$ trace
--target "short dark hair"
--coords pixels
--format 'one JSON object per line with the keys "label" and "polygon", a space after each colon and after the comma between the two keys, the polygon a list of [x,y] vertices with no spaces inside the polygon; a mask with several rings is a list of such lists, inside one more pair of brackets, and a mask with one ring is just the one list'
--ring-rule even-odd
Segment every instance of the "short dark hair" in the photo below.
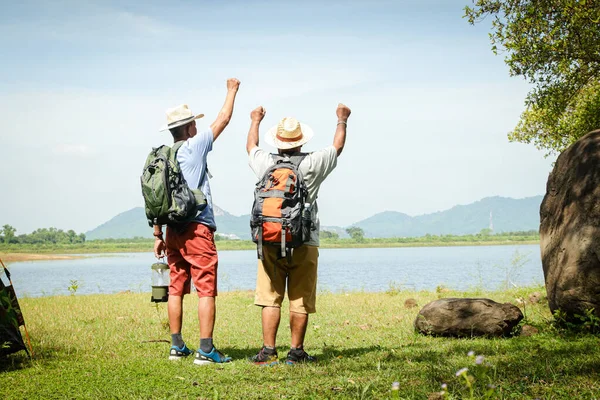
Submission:
{"label": "short dark hair", "polygon": [[169,129],[174,139],[183,139],[185,136],[189,123],[180,126]]}

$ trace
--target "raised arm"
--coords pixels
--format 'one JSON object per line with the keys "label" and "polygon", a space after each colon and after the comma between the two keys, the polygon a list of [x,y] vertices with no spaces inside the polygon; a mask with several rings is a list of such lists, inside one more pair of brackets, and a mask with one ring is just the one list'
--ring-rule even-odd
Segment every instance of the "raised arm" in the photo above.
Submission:
{"label": "raised arm", "polygon": [[227,80],[227,94],[225,102],[216,119],[210,126],[213,133],[213,141],[215,141],[223,131],[230,121],[233,111],[235,99],[238,89],[239,89],[240,81],[235,78],[231,78]]}
{"label": "raised arm", "polygon": [[259,142],[259,127],[261,122],[266,114],[266,110],[261,106],[259,106],[251,112],[251,125],[248,134],[246,149],[248,153],[254,148],[258,146]]}
{"label": "raised arm", "polygon": [[346,136],[347,121],[351,113],[350,108],[343,104],[339,102],[336,112],[338,119],[336,130],[333,142],[333,145],[336,149],[338,157],[342,152],[345,144]]}

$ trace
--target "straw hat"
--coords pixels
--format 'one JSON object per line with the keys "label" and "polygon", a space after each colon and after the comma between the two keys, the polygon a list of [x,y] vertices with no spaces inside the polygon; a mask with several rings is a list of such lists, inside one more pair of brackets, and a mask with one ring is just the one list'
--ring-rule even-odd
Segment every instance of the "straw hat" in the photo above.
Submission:
{"label": "straw hat", "polygon": [[265,141],[269,144],[279,149],[289,149],[301,146],[308,142],[313,137],[314,133],[312,129],[308,126],[298,122],[295,118],[287,117],[282,119],[279,123],[268,131],[265,136]]}
{"label": "straw hat", "polygon": [[167,120],[167,124],[162,126],[160,130],[161,132],[167,130],[186,124],[192,121],[203,117],[203,114],[194,115],[189,108],[187,104],[183,104],[166,110]]}

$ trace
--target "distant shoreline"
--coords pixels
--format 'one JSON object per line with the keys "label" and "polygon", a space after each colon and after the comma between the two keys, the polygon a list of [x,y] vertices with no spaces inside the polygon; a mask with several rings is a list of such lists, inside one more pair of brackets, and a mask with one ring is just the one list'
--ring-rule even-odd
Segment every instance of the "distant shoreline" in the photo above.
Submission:
{"label": "distant shoreline", "polygon": [[[80,254],[99,254],[149,252],[153,252],[153,240],[137,240],[127,241],[123,240],[118,242],[104,241],[92,241],[81,244],[54,246],[8,245],[0,245],[0,259],[6,263],[12,262],[71,259],[81,258]],[[539,244],[539,240],[531,238],[520,238],[516,239],[490,240],[469,241],[465,240],[431,241],[404,240],[366,239],[363,243],[349,240],[322,240],[320,248],[327,249],[374,248],[434,247],[485,246],[520,245],[534,245]],[[217,249],[221,251],[244,250],[256,250],[256,245],[250,240],[222,240],[216,242]]]}
{"label": "distant shoreline", "polygon": [[81,258],[80,256],[68,255],[63,254],[45,253],[24,253],[16,252],[14,253],[0,253],[0,259],[5,263],[16,262],[31,261],[54,260],[59,260],[74,259]]}

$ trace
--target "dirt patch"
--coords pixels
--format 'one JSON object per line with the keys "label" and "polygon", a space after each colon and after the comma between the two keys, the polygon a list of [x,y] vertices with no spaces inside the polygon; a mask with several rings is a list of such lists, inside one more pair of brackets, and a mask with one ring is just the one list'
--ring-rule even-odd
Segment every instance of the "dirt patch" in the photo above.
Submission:
{"label": "dirt patch", "polygon": [[71,259],[82,258],[78,256],[64,255],[49,254],[19,253],[0,253],[0,259],[4,262],[8,263],[9,262],[29,261],[46,260],[58,260]]}

